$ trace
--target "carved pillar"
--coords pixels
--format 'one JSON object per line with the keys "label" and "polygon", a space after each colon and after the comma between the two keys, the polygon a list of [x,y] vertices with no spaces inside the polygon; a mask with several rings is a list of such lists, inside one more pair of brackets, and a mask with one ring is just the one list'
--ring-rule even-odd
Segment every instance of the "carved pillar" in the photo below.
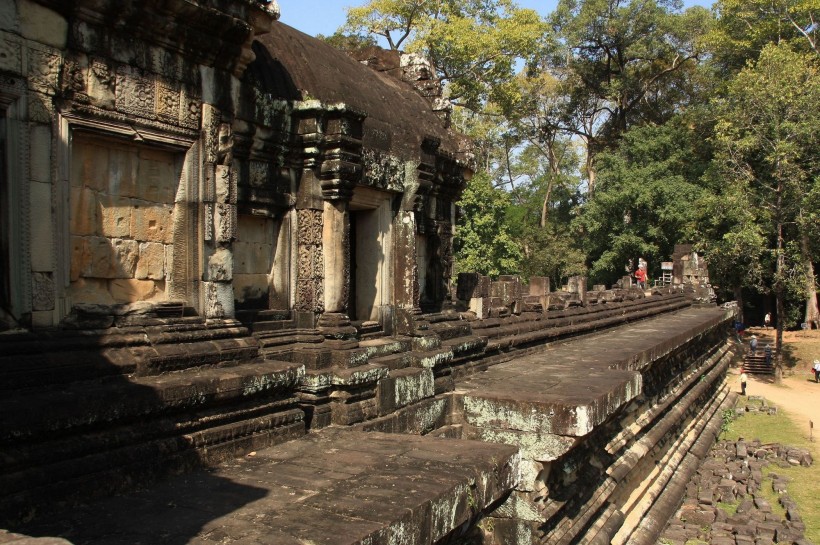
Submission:
{"label": "carved pillar", "polygon": [[299,262],[297,300],[297,311],[320,314],[317,324],[328,337],[345,337],[355,333],[349,322],[347,314],[350,289],[350,234],[348,204],[361,175],[362,123],[365,115],[348,109],[342,105],[327,107],[312,102],[296,108],[296,123],[297,137],[302,148],[302,177],[297,197],[297,208],[299,212]]}
{"label": "carved pillar", "polygon": [[203,104],[203,137],[206,157],[203,185],[203,205],[205,212],[206,267],[204,277],[205,315],[209,318],[234,317],[233,270],[233,252],[232,243],[236,236],[237,214],[237,174],[233,166],[233,137],[231,125],[223,120],[220,111],[211,105]]}
{"label": "carved pillar", "polygon": [[348,207],[356,184],[360,181],[362,170],[361,164],[362,128],[363,114],[339,108],[326,114],[322,144],[322,162],[320,170],[321,191],[324,201],[323,249],[325,253],[325,287],[324,292],[325,312],[318,324],[330,337],[342,337],[355,334],[355,329],[350,326],[348,310],[351,276],[351,254],[349,214]]}

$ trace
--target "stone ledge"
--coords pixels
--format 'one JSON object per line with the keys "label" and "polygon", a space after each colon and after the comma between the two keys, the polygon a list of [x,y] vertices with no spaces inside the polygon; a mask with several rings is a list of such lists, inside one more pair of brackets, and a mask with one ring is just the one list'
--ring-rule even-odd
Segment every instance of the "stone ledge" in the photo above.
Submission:
{"label": "stone ledge", "polygon": [[514,488],[519,460],[516,447],[471,441],[330,429],[226,463],[213,471],[178,476],[150,490],[73,509],[68,519],[57,514],[48,522],[20,530],[31,535],[59,535],[77,543],[116,545],[152,540],[151,536],[164,536],[170,541],[208,544],[255,543],[317,543],[342,545],[399,543],[410,545],[433,543],[480,517]]}

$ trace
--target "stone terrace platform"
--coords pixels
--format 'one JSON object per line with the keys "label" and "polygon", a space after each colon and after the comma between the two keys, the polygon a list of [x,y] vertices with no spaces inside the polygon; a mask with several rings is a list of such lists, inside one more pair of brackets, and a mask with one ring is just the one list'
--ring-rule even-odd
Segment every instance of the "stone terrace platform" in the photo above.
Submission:
{"label": "stone terrace platform", "polygon": [[[633,323],[566,343],[550,345],[541,352],[497,365],[458,384],[455,394],[461,401],[466,423],[478,427],[546,433],[569,437],[580,437],[589,433],[622,406],[642,392],[642,369],[703,331],[725,320],[725,310],[715,307],[692,307],[684,310]],[[562,453],[556,451],[548,459],[553,459]]]}
{"label": "stone terrace platform", "polygon": [[[646,368],[727,319],[725,311],[714,307],[692,307],[546,348],[541,352],[500,364],[457,383],[455,392],[440,395],[452,408],[448,424],[463,428],[457,434],[440,429],[434,433],[460,439],[359,431],[335,426],[224,464],[217,469],[177,476],[146,491],[91,504],[31,526],[11,529],[36,536],[57,535],[79,544],[292,544],[303,543],[328,544],[444,543],[473,527],[476,521],[504,503],[515,490],[530,490],[541,462],[554,460],[572,450],[599,425],[608,421],[643,391]],[[365,428],[378,429],[378,422],[371,421]]]}
{"label": "stone terrace platform", "polygon": [[406,435],[358,432],[332,428],[224,464],[217,469],[176,476],[148,490],[74,509],[66,516],[57,516],[50,522],[28,532],[37,535],[59,535],[75,543],[107,545],[214,544],[338,545],[404,543],[410,544],[435,543],[463,526],[468,529],[477,517],[508,494],[518,473],[517,449],[506,445]]}

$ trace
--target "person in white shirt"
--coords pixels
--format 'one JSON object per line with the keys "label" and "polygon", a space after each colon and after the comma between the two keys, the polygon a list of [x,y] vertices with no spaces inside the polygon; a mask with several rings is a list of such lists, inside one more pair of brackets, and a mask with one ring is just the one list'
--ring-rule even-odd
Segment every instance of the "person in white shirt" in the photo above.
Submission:
{"label": "person in white shirt", "polygon": [[742,368],[740,377],[741,387],[741,395],[746,395],[747,375],[746,370]]}
{"label": "person in white shirt", "polygon": [[813,369],[815,377],[815,381],[816,383],[820,382],[820,360],[816,359],[815,359],[813,363],[814,363]]}

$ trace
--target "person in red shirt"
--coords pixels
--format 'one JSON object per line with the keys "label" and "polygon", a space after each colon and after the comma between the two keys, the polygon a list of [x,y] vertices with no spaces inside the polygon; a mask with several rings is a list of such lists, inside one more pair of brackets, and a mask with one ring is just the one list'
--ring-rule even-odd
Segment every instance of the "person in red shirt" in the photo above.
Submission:
{"label": "person in red shirt", "polygon": [[642,268],[638,268],[635,273],[635,277],[637,282],[638,287],[643,290],[647,289],[646,288],[646,271]]}

